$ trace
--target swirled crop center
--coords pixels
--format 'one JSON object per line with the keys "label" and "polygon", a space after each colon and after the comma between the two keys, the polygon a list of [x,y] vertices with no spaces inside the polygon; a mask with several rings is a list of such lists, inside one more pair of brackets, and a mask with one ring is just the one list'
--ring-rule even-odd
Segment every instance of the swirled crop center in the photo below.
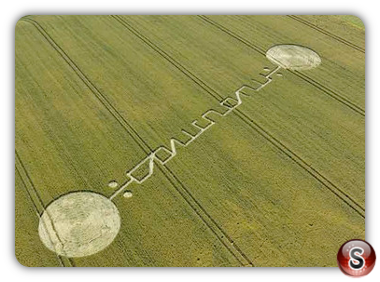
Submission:
{"label": "swirled crop center", "polygon": [[304,70],[308,70],[317,67],[321,63],[321,59],[319,55],[315,52],[309,48],[297,45],[277,45],[270,48],[266,53],[266,57],[273,63],[287,69],[300,71]]}
{"label": "swirled crop center", "polygon": [[112,242],[118,233],[120,226],[120,218],[118,210],[111,200],[99,194],[90,192],[75,192],[60,197],[49,205],[41,216],[39,224],[39,235],[41,240],[47,248],[55,252],[60,255],[70,257],[80,257],[94,254],[102,250]]}

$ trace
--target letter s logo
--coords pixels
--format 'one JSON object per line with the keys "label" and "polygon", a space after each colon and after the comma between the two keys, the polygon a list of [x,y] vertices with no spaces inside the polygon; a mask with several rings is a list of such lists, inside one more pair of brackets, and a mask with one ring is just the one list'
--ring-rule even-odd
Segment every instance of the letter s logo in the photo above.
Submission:
{"label": "letter s logo", "polygon": [[[363,268],[365,264],[365,260],[360,255],[362,255],[364,252],[365,251],[361,248],[359,247],[355,247],[351,249],[349,253],[350,258],[349,263],[350,268],[354,270],[359,270]],[[357,255],[358,252],[359,255]]]}

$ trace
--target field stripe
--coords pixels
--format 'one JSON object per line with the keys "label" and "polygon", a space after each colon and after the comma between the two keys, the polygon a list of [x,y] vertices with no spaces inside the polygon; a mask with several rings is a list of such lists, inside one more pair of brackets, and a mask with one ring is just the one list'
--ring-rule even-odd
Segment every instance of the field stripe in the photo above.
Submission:
{"label": "field stripe", "polygon": [[[29,199],[30,203],[32,203],[34,209],[38,218],[39,220],[40,218],[40,213],[39,209],[32,196],[28,188],[26,187],[28,186],[27,183],[31,184],[23,179],[23,178],[21,171],[23,170],[18,168],[19,165],[16,163],[15,166],[15,174],[18,175],[19,175],[22,185],[23,186],[25,190],[27,195],[27,199]],[[57,261],[58,261],[60,266],[65,267],[65,263],[63,261],[62,257],[56,254],[55,255],[56,259],[57,257]],[[15,161],[17,162],[17,160]],[[17,159],[17,156],[16,157]]]}
{"label": "field stripe", "polygon": [[361,108],[344,97],[334,92],[325,86],[321,84],[315,80],[300,72],[290,70],[290,73],[291,72],[297,76],[315,87],[319,89],[334,99],[344,104],[356,112],[363,116],[365,116],[365,110]]}
{"label": "field stripe", "polygon": [[114,15],[112,17],[118,21],[120,23],[126,28],[134,34],[147,45],[158,53],[168,61],[175,67],[187,76],[196,84],[206,91],[215,98],[219,99],[215,97],[217,96],[220,98],[222,98],[216,91],[206,84],[203,81],[193,74],[181,64],[172,57],[167,53],[142,34],[127,22],[123,19],[118,16]]}
{"label": "field stripe", "polygon": [[[243,265],[247,265],[254,266],[253,262],[249,260],[247,256],[223,229],[211,216],[206,210],[196,199],[185,186],[174,174],[168,167],[164,166],[163,167],[159,166],[159,168],[182,196],[185,200],[200,217],[204,220],[204,218],[208,218],[209,222],[204,221],[207,226],[216,234],[217,234],[215,230],[220,230],[222,235],[216,235],[219,239],[229,250],[231,245],[232,247],[234,256],[236,257],[236,251],[238,252],[239,256],[241,256],[245,262]],[[214,90],[194,75],[190,76],[189,71],[169,55],[127,23],[122,19],[117,16],[111,16],[115,19],[139,38],[173,65],[199,86],[206,91],[218,101],[221,96]],[[165,172],[165,170],[169,172],[172,177],[171,180]],[[179,182],[179,187],[173,181],[173,177],[178,184]],[[200,210],[205,216],[201,216],[199,213]],[[223,239],[227,239],[227,242],[223,242]],[[243,261],[240,257],[239,262]],[[214,226],[213,228],[210,226]]]}
{"label": "field stripe", "polygon": [[[232,239],[228,234],[212,217],[200,203],[196,199],[190,192],[182,182],[175,175],[168,167],[164,166],[157,166],[163,172],[164,169],[170,173],[170,178],[164,173],[167,178],[188,204],[201,219],[216,236],[218,239],[243,266],[248,266],[255,267],[254,263],[247,256]],[[176,185],[176,181],[179,184],[180,188]]]}
{"label": "field stripe", "polygon": [[[18,153],[15,149],[15,168],[17,173],[18,173],[27,193],[28,197],[33,205],[35,209],[37,217],[40,218],[42,214],[45,209],[45,207],[42,200],[31,179]],[[61,266],[66,267],[71,267],[75,266],[74,261],[70,258],[62,256],[55,254]]]}
{"label": "field stripe", "polygon": [[36,210],[38,216],[40,217],[45,209],[45,207],[40,196],[35,188],[33,183],[30,178],[29,175],[24,166],[16,149],[15,154],[15,164],[16,168],[19,172],[21,179],[25,186],[29,196]]}
{"label": "field stripe", "polygon": [[239,112],[243,117],[240,116],[241,119],[247,119],[251,122],[247,124],[266,139],[273,145],[281,151],[302,168],[308,172],[312,176],[316,179],[331,192],[358,213],[361,217],[365,218],[365,208],[356,202],[351,196],[346,193],[326,177],[315,169],[299,156],[288,148],[280,141],[248,116],[243,113],[244,112]]}
{"label": "field stripe", "polygon": [[[337,93],[306,75],[300,72],[296,71],[288,70],[293,73],[302,79],[316,87],[326,94],[344,104],[356,112],[364,116],[366,111],[359,106],[352,102],[347,98]],[[239,40],[240,41],[245,44],[249,47],[260,53],[264,56],[266,56],[266,51],[254,45],[250,42],[241,37],[227,28],[205,16],[198,16],[201,18],[220,29]]]}
{"label": "field stripe", "polygon": [[[35,26],[42,35],[59,54],[73,70],[78,76],[98,99],[103,105],[112,115],[119,123],[131,136],[145,153],[149,153],[149,147],[144,140],[142,140],[138,134],[133,128],[116,109],[108,100],[96,87],[79,68],[69,57],[58,45],[49,35],[39,23],[29,18],[22,19],[28,22]],[[135,132],[132,135],[130,131]],[[134,134],[138,136],[137,139]]]}
{"label": "field stripe", "polygon": [[[247,256],[232,239],[224,230],[212,217],[206,210],[196,199],[189,191],[186,187],[178,178],[169,168],[165,166],[164,168],[168,171],[173,178],[179,183],[182,189],[199,208],[201,209],[202,213],[206,214],[207,216],[211,221],[212,225],[217,227],[217,229],[221,231],[223,235],[227,240],[229,245],[234,247],[233,248],[238,252],[238,256],[237,257],[234,251],[233,255],[237,258],[241,256],[244,259],[245,263],[241,262],[239,258],[238,260],[242,263],[242,266],[254,266],[253,262]],[[221,236],[215,233],[215,234],[228,249],[230,248],[222,241],[222,236]],[[193,207],[194,211],[198,213],[197,208]],[[211,231],[216,232],[210,226]],[[187,199],[184,195],[183,197],[187,202]],[[205,224],[207,224],[208,225],[209,224],[205,222]],[[174,187],[177,187],[174,185],[173,183]]]}
{"label": "field stripe", "polygon": [[[50,44],[89,88],[105,107],[125,129],[131,136],[144,152],[148,154],[152,149],[141,137],[138,133],[120,114],[116,109],[100,91],[96,87],[79,68],[70,58],[62,48],[56,43],[39,23],[26,17],[24,20],[34,25]],[[191,194],[179,180],[180,185],[175,185],[175,182],[165,172],[168,168],[164,166],[158,166],[165,176],[173,185],[176,190],[211,231],[215,234],[217,238],[236,259],[243,266],[255,266],[240,249],[230,238],[226,232],[216,223],[200,204]]]}
{"label": "field stripe", "polygon": [[[324,93],[331,97],[340,102],[352,110],[365,117],[365,110],[348,99],[337,93],[325,86],[322,87],[321,84],[312,79],[306,75],[300,73],[300,72],[288,70],[310,84],[319,89]],[[250,42],[240,36],[227,28],[205,16],[199,15],[198,17],[226,33],[233,37],[247,46],[252,49],[258,52],[264,56],[266,56],[266,51],[254,45]]]}
{"label": "field stripe", "polygon": [[[287,147],[261,126],[240,110],[236,109],[236,114],[239,118],[267,140],[278,149],[286,155],[303,169],[305,170],[331,192],[358,213],[361,217],[365,218],[365,208],[356,202],[351,196],[346,193],[326,177],[308,164],[299,156]],[[171,63],[173,64],[191,79],[199,85],[214,98],[219,101],[217,97],[222,98],[222,96],[191,72],[181,65],[172,57],[144,36],[123,19],[120,20],[125,24],[122,24],[137,36]]]}
{"label": "field stripe", "polygon": [[364,49],[345,39],[326,30],[310,22],[295,15],[287,15],[287,17],[288,17],[312,28],[346,45],[363,53],[365,53],[365,49]]}

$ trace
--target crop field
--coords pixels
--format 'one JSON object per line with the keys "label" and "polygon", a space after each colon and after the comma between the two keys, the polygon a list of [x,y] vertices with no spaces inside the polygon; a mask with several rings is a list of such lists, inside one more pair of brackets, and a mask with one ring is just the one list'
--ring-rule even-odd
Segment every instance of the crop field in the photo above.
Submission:
{"label": "crop field", "polygon": [[268,267],[306,266],[311,267],[336,266],[336,254],[341,244],[351,239],[365,239],[365,31],[360,19],[349,16],[26,16],[17,21],[15,34],[15,254],[21,265],[59,267],[118,266]]}

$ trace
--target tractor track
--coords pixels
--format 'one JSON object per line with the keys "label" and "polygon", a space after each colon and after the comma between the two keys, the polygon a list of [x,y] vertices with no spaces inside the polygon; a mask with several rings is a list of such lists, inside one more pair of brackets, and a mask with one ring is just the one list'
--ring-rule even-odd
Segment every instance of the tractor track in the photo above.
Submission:
{"label": "tractor track", "polygon": [[[361,217],[365,218],[365,208],[356,202],[351,196],[346,193],[326,177],[308,164],[305,160],[286,146],[260,125],[247,115],[240,110],[236,108],[236,114],[241,120],[271,143],[273,145],[303,169],[305,170],[332,193],[357,212]],[[179,64],[177,61],[139,32],[128,23],[122,20],[125,27],[146,43],[149,46],[160,54],[172,64]],[[196,80],[198,85],[200,86],[215,99],[219,101],[223,98],[220,94],[209,86],[198,77],[183,66],[181,65],[175,66],[192,80]]]}
{"label": "tractor track", "polygon": [[[343,104],[360,115],[365,116],[365,110],[361,108],[361,107],[350,101],[346,98],[327,87],[322,85],[318,82],[312,79],[308,76],[304,74],[300,74],[300,72],[289,70],[289,71],[297,76],[306,82],[312,85],[320,90],[327,95]],[[198,15],[198,17],[233,37],[247,46],[252,49],[264,56],[266,56],[266,51],[257,46],[256,46],[249,41],[220,24],[216,22],[205,16]]]}
{"label": "tractor track", "polygon": [[306,20],[295,15],[288,15],[286,16],[305,25],[310,27],[311,28],[318,31],[323,34],[328,36],[348,46],[360,52],[365,53],[365,49],[364,49],[349,41],[324,29]]}
{"label": "tractor track", "polygon": [[[15,149],[15,171],[18,173],[27,193],[28,197],[34,208],[39,219],[45,210],[45,206],[40,195],[34,185],[21,159],[19,153]],[[73,259],[56,254],[57,259],[62,267],[75,267],[75,263]]]}
{"label": "tractor track", "polygon": [[[29,18],[25,18],[21,20],[32,23],[37,29],[50,44],[60,55],[100,101],[103,105],[115,118],[131,136],[144,152],[148,154],[152,149],[142,138],[138,133],[121,115],[116,109],[107,99],[86,76],[74,62],[70,58],[67,54],[53,39],[39,23]],[[185,187],[181,181],[177,178],[174,179],[181,185],[175,185],[175,182],[169,176],[165,166],[159,166],[159,168],[164,175],[170,182],[181,196],[190,206],[192,209],[201,219],[214,234],[224,234],[221,236],[217,236],[218,239],[237,260],[242,266],[254,266],[247,256],[241,252],[239,247],[232,240],[227,239],[230,238],[224,230],[218,225],[216,223],[214,219],[210,218],[208,213],[204,213],[205,209],[200,204],[190,193],[188,189],[182,189]],[[181,189],[185,191],[181,193]],[[185,195],[188,195],[187,199]],[[199,206],[196,209],[195,206]]]}

